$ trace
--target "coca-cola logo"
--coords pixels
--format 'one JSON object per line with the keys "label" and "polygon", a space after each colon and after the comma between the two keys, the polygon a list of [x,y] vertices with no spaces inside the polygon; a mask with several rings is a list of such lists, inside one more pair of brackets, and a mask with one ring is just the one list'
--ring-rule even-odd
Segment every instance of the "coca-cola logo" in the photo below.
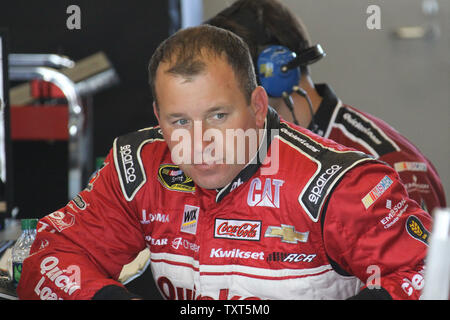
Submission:
{"label": "coca-cola logo", "polygon": [[261,221],[243,220],[219,219],[215,219],[215,231],[214,238],[221,238],[243,240],[259,241],[261,232]]}

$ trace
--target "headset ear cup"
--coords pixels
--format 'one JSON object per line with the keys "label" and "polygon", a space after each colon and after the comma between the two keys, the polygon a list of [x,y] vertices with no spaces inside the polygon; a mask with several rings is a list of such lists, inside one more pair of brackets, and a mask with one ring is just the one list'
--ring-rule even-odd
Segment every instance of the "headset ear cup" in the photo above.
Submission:
{"label": "headset ear cup", "polygon": [[295,53],[283,46],[274,45],[266,48],[259,54],[257,61],[257,72],[260,83],[271,97],[281,97],[284,92],[291,93],[293,86],[298,85],[301,75],[300,68],[294,68],[284,72],[280,68],[285,65],[296,57]]}

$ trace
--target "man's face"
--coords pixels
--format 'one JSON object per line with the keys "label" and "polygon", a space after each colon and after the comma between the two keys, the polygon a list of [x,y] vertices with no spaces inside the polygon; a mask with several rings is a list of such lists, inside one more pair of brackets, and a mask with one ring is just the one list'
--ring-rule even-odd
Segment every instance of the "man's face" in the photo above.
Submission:
{"label": "man's face", "polygon": [[164,137],[172,153],[172,160],[201,187],[211,189],[225,187],[239,173],[253,156],[258,146],[259,140],[232,138],[231,134],[241,133],[247,131],[251,136],[251,131],[257,135],[264,126],[264,122],[267,112],[267,96],[264,90],[260,86],[253,91],[250,107],[248,104],[231,67],[224,58],[218,57],[203,58],[207,68],[203,72],[188,79],[165,71],[170,67],[168,63],[161,63],[157,70],[155,86],[157,95],[158,109],[154,106]]}

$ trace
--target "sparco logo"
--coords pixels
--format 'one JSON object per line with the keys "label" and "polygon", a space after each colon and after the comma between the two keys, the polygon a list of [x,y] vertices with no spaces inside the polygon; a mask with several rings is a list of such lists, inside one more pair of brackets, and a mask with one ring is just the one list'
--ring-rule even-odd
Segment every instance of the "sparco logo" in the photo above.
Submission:
{"label": "sparco logo", "polygon": [[261,226],[261,221],[243,220],[237,220],[215,219],[215,231],[214,238],[221,238],[243,240],[249,240],[256,241],[260,240]]}
{"label": "sparco logo", "polygon": [[133,159],[131,152],[130,145],[120,146],[120,152],[122,161],[123,169],[125,173],[126,180],[126,184],[134,182],[136,179],[134,164]]}
{"label": "sparco logo", "polygon": [[322,195],[322,192],[324,187],[329,180],[333,177],[335,173],[339,171],[342,167],[338,165],[333,165],[329,168],[323,173],[320,176],[317,180],[308,197],[308,200],[313,203],[316,204],[319,199]]}

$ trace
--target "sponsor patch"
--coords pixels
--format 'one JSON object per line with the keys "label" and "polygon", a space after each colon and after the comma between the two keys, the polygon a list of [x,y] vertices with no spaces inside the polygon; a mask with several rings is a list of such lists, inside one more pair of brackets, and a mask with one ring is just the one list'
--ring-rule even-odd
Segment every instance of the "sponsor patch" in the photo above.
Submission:
{"label": "sponsor patch", "polygon": [[93,189],[95,181],[97,180],[100,175],[102,169],[109,165],[109,162],[104,162],[100,168],[93,173],[91,177],[85,190],[89,192]]}
{"label": "sponsor patch", "polygon": [[195,252],[199,252],[200,247],[198,244],[194,243],[182,238],[183,237],[179,237],[172,240],[172,247],[177,250],[181,247]]}
{"label": "sponsor patch", "polygon": [[127,201],[132,201],[140,189],[144,186],[147,181],[146,173],[142,162],[141,153],[144,147],[148,143],[152,143],[156,141],[163,141],[159,128],[147,128],[116,138],[113,143],[114,165],[118,175],[122,193]]}
{"label": "sponsor patch", "polygon": [[167,223],[169,222],[169,216],[168,214],[156,213],[147,213],[145,209],[143,209],[142,212],[142,220],[139,222],[142,224],[149,224],[156,221],[156,222]]}
{"label": "sponsor patch", "polygon": [[277,252],[273,252],[269,254],[268,253],[266,260],[268,262],[289,262],[293,263],[306,262],[312,262],[317,255],[316,254],[296,253]]}
{"label": "sponsor patch", "polygon": [[415,216],[411,215],[413,216],[409,216],[406,222],[406,229],[409,235],[415,239],[420,241],[427,245],[428,245],[428,239],[430,235],[430,232],[425,228],[420,220],[420,219]]}
{"label": "sponsor patch", "polygon": [[311,191],[308,196],[308,200],[313,204],[317,204],[319,199],[321,199],[322,195],[322,193],[329,180],[343,167],[335,164],[326,170],[316,179]]}
{"label": "sponsor patch", "polygon": [[264,260],[264,252],[258,252],[246,251],[239,249],[224,250],[223,248],[212,248],[210,254],[210,258],[232,258],[247,259],[260,260]]}
{"label": "sponsor patch", "polygon": [[264,187],[262,187],[262,183],[260,178],[255,178],[250,182],[250,187],[247,198],[247,204],[250,206],[259,206],[276,208],[280,208],[280,187],[284,184],[284,180],[266,178],[264,183]]}
{"label": "sponsor patch", "polygon": [[86,202],[84,200],[80,194],[78,194],[78,195],[74,197],[73,202],[76,206],[78,208],[81,210],[85,210],[87,206]]}
{"label": "sponsor patch", "polygon": [[166,238],[157,239],[153,238],[152,237],[148,235],[149,236],[145,236],[145,240],[151,244],[151,245],[158,246],[164,246],[168,244],[168,239]]}
{"label": "sponsor patch", "polygon": [[367,209],[392,185],[393,181],[387,176],[385,176],[368,194],[361,199],[362,202],[365,208]]}
{"label": "sponsor patch", "polygon": [[383,132],[377,125],[360,113],[357,112],[346,107],[341,107],[336,115],[334,126],[338,127],[347,137],[363,145],[370,153],[376,157],[381,157],[382,155],[400,150],[398,146],[389,138]]}
{"label": "sponsor patch", "polygon": [[50,221],[57,231],[62,232],[63,230],[68,228],[74,225],[75,221],[75,216],[69,213],[68,212],[64,213],[60,211],[56,211],[47,216],[48,220]]}
{"label": "sponsor patch", "polygon": [[408,171],[414,171],[425,172],[427,171],[427,167],[426,163],[420,162],[396,162],[398,163],[394,163],[394,168],[397,172]]}
{"label": "sponsor patch", "polygon": [[400,200],[392,209],[392,204],[391,200],[387,200],[386,208],[389,209],[389,213],[383,218],[380,221],[380,222],[386,230],[396,223],[407,209],[408,208],[408,204],[406,204],[406,199],[402,198],[401,202]]}
{"label": "sponsor patch", "polygon": [[182,170],[176,165],[167,164],[163,164],[159,166],[158,174],[158,178],[163,186],[170,190],[186,192],[191,192],[195,191],[195,186],[194,182],[191,177],[186,176]]}
{"label": "sponsor patch", "polygon": [[195,206],[187,205],[185,205],[184,209],[182,222],[180,230],[184,232],[192,234],[196,234],[197,224],[199,212],[200,208]]}
{"label": "sponsor patch", "polygon": [[264,237],[276,237],[281,238],[281,241],[286,243],[297,244],[299,241],[304,243],[308,241],[309,232],[297,232],[293,226],[287,225],[282,224],[281,227],[275,226],[269,226],[266,231]]}
{"label": "sponsor patch", "polygon": [[429,193],[430,191],[430,187],[428,184],[424,183],[418,183],[418,179],[416,175],[412,175],[412,181],[410,182],[405,182],[404,184],[406,188],[408,193],[414,192],[425,193]]}
{"label": "sponsor patch", "polygon": [[219,219],[215,219],[215,229],[214,238],[220,238],[240,240],[259,241],[260,239],[262,222],[253,220],[241,220]]}

